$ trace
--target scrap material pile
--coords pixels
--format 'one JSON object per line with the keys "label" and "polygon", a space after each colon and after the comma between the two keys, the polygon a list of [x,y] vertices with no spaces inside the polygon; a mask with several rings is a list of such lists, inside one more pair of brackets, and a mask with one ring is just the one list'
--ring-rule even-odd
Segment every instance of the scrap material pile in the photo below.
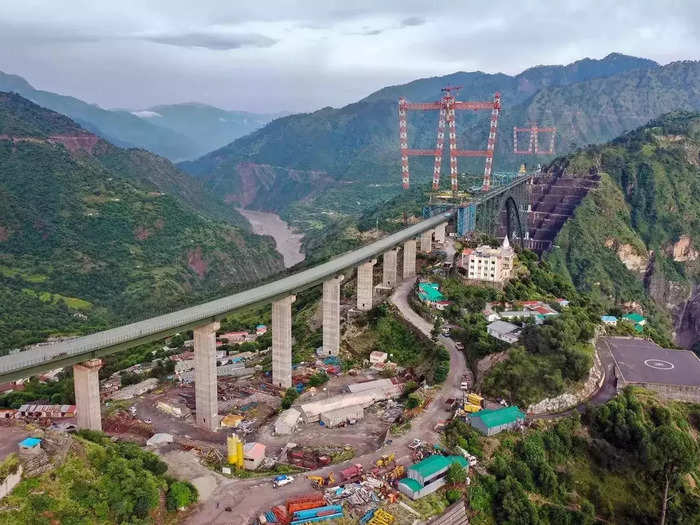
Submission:
{"label": "scrap material pile", "polygon": [[153,435],[153,431],[151,425],[144,422],[134,417],[126,411],[119,411],[104,419],[103,424],[103,428],[104,432],[112,434],[130,434],[137,435],[148,438]]}
{"label": "scrap material pile", "polygon": [[317,450],[299,447],[295,447],[287,451],[287,459],[290,464],[307,468],[314,469],[331,464],[331,457]]}
{"label": "scrap material pile", "polygon": [[[338,487],[327,489],[325,494],[326,498],[329,503],[337,503],[346,502],[353,506],[360,506],[380,502],[379,498],[375,493],[371,484],[366,481],[365,482],[348,484],[343,487]],[[379,486],[383,485],[380,481]]]}
{"label": "scrap material pile", "polygon": [[259,524],[278,523],[286,525],[300,525],[308,523],[315,523],[331,519],[342,518],[344,514],[342,506],[338,505],[329,505],[322,495],[315,493],[288,499],[286,505],[279,505],[264,513],[259,516],[258,520]]}

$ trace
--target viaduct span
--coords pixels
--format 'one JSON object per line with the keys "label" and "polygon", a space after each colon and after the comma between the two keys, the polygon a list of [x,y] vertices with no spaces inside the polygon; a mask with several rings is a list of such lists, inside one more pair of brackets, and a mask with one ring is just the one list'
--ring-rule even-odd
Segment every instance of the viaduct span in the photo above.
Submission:
{"label": "viaduct span", "polygon": [[327,262],[255,288],[171,313],[104,331],[39,348],[0,357],[0,383],[14,380],[58,368],[73,366],[79,427],[100,430],[101,423],[98,372],[102,363],[100,358],[140,344],[160,339],[185,330],[194,330],[196,420],[199,425],[212,431],[218,427],[216,359],[216,334],[220,320],[238,309],[257,304],[272,303],[272,378],[275,385],[285,388],[292,386],[291,367],[292,352],[291,307],[297,292],[313,286],[323,285],[323,351],[329,355],[337,355],[340,341],[339,316],[340,285],[345,270],[357,268],[357,309],[371,310],[374,295],[373,269],[378,257],[382,257],[383,271],[382,286],[390,288],[397,284],[397,252],[403,247],[402,279],[415,275],[416,238],[420,236],[420,250],[431,252],[433,236],[437,242],[444,242],[446,225],[456,210],[447,210],[356,250],[336,257]]}

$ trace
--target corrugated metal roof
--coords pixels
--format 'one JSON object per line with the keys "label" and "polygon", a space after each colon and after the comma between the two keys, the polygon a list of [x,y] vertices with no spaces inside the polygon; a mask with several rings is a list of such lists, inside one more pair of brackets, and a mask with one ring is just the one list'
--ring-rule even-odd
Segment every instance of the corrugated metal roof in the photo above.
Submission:
{"label": "corrugated metal roof", "polygon": [[427,478],[439,471],[449,467],[452,463],[456,462],[465,467],[467,466],[467,461],[462,456],[444,456],[437,454],[435,454],[409,467],[409,470],[416,470],[423,478]]}
{"label": "corrugated metal roof", "polygon": [[520,419],[524,419],[525,415],[516,405],[504,408],[492,410],[485,409],[471,416],[472,419],[479,418],[487,428],[495,427],[514,422]]}
{"label": "corrugated metal roof", "polygon": [[415,480],[411,478],[404,478],[399,481],[399,483],[404,485],[408,487],[411,491],[416,492],[420,491],[423,487]]}

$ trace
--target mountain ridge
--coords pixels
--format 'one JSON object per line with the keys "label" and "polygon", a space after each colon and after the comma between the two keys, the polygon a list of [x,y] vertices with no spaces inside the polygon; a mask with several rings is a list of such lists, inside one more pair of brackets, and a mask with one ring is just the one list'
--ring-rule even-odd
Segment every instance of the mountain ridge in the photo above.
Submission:
{"label": "mountain ridge", "polygon": [[[423,100],[422,91],[429,91],[433,100],[440,96],[439,88],[455,78],[448,76],[407,83],[388,98],[372,99],[373,95],[338,109],[324,108],[312,113],[297,114],[277,119],[260,129],[196,160],[178,164],[185,171],[202,179],[221,194],[234,195],[244,186],[256,186],[259,193],[253,198],[263,210],[280,213],[301,228],[311,227],[320,221],[327,227],[327,217],[335,214],[356,215],[400,192],[397,102],[399,94],[416,101]],[[519,90],[517,79],[504,75],[488,76],[485,82],[461,90],[460,99],[491,99],[495,90],[502,90],[504,104],[500,118],[494,170],[515,170],[523,162],[544,162],[552,160],[555,156],[524,157],[512,153],[512,128],[532,121],[557,127],[556,153],[561,154],[586,144],[604,142],[661,114],[676,109],[700,109],[700,62],[689,61],[660,66],[646,60],[609,55],[604,73],[614,72],[610,67],[620,67],[620,72],[562,86],[545,86],[533,93]],[[489,114],[457,115],[458,145],[466,149],[480,149],[486,144]],[[302,177],[275,179],[294,188],[287,199],[266,199],[271,190],[264,182],[273,170],[301,173],[321,173],[329,182],[320,193]],[[437,116],[410,115],[408,126],[411,147],[433,147]],[[432,177],[432,158],[413,158],[411,162],[412,183],[421,184]],[[460,159],[460,169],[476,175],[483,172],[483,160]],[[260,179],[251,182],[243,172],[249,173],[252,165],[259,167]],[[612,110],[606,114],[599,100],[603,100]],[[515,101],[507,97],[504,87],[517,96]],[[508,86],[497,84],[499,79],[506,79]],[[590,67],[587,76],[594,76]]]}
{"label": "mountain ridge", "polygon": [[0,93],[0,295],[2,302],[0,321],[0,350],[43,340],[48,336],[84,333],[151,315],[240,289],[285,269],[272,239],[252,234],[248,229],[217,219],[217,212],[209,213],[202,206],[217,207],[213,196],[194,179],[175,169],[170,162],[143,150],[123,150],[88,132],[66,117],[36,105],[14,93]]}
{"label": "mountain ridge", "polygon": [[[229,129],[220,130],[218,135],[207,138],[202,136],[202,129],[216,125],[216,121],[208,120],[199,126],[199,135],[192,136],[186,129],[159,125],[133,114],[131,110],[119,109],[105,109],[95,104],[90,104],[74,97],[36,89],[22,76],[0,72],[0,91],[15,92],[39,105],[68,116],[89,131],[118,146],[127,148],[136,147],[150,151],[174,161],[195,158],[222,145],[222,140],[231,141],[275,117],[259,115],[257,120],[249,125],[245,124],[230,126]],[[203,105],[221,112],[227,112],[213,106]],[[190,124],[198,124],[194,119],[190,115]],[[176,105],[161,105],[161,107],[176,107]],[[240,118],[252,118],[241,115]]]}

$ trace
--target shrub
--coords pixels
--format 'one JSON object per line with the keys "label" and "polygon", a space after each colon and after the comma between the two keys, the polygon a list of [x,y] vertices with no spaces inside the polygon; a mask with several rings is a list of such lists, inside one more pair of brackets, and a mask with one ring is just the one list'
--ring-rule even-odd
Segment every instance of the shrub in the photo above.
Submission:
{"label": "shrub", "polygon": [[167,495],[166,502],[168,510],[173,511],[185,508],[192,503],[196,502],[197,498],[197,493],[195,488],[190,483],[177,481],[170,485]]}
{"label": "shrub", "polygon": [[447,490],[445,495],[447,500],[450,504],[454,503],[459,500],[462,496],[462,494],[460,490],[456,489],[450,489],[448,490]]}

